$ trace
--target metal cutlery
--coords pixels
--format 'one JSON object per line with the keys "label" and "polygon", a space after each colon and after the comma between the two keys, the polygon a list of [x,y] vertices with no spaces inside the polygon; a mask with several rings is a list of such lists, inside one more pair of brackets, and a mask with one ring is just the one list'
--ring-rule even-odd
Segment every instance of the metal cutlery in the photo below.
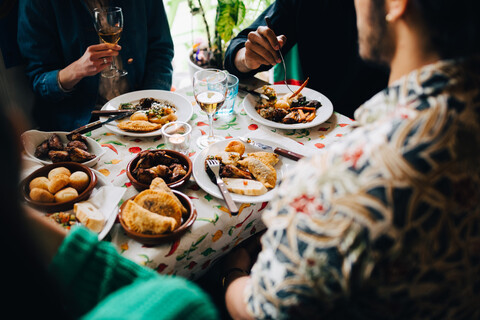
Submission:
{"label": "metal cutlery", "polygon": [[302,159],[305,156],[283,148],[278,147],[274,147],[258,142],[251,140],[253,139],[242,137],[238,137],[242,142],[248,143],[254,146],[263,150],[270,151],[295,161]]}
{"label": "metal cutlery", "polygon": [[98,128],[102,126],[107,123],[127,117],[134,113],[136,111],[129,111],[124,113],[118,114],[109,118],[108,119],[103,121],[101,120],[95,121],[81,127],[70,132],[66,135],[68,139],[76,133],[84,133]]}
{"label": "metal cutlery", "polygon": [[238,209],[236,205],[233,201],[229,192],[225,184],[221,178],[220,177],[219,173],[220,167],[220,162],[217,160],[212,160],[207,160],[207,164],[216,177],[216,182],[221,192],[222,196],[226,202],[227,207],[232,215],[237,215],[238,213]]}
{"label": "metal cutlery", "polygon": [[[287,75],[285,61],[281,51],[281,49],[279,49],[278,52],[280,56],[282,63],[284,71],[284,82],[287,88],[293,93],[295,92],[289,87],[287,80]],[[266,16],[265,19],[265,21],[267,25],[267,27],[273,30],[271,26],[270,19],[270,17]]]}

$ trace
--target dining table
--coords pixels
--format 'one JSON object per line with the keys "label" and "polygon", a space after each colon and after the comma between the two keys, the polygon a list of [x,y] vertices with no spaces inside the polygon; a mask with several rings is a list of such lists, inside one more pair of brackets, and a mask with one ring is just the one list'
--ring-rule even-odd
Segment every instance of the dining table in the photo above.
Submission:
{"label": "dining table", "polygon": [[[190,198],[197,212],[197,218],[193,224],[181,238],[167,243],[155,245],[145,245],[129,237],[117,219],[103,240],[111,242],[123,256],[135,262],[164,274],[181,276],[193,280],[197,279],[203,275],[221,258],[243,241],[265,229],[265,225],[262,219],[262,213],[268,210],[269,202],[251,203],[238,203],[238,215],[232,215],[227,208],[224,200],[213,196],[202,189],[197,183],[193,174],[187,183],[177,189]],[[346,116],[334,112],[329,119],[318,126],[300,129],[281,129],[265,126],[252,120],[244,110],[243,104],[246,94],[241,89],[235,99],[234,112],[229,115],[215,117],[213,124],[215,134],[231,139],[242,136],[274,142],[289,150],[308,156],[322,152],[345,135],[354,121]],[[85,134],[99,143],[106,151],[93,168],[114,186],[124,188],[124,193],[118,207],[125,201],[139,193],[128,178],[126,170],[128,164],[141,150],[166,149],[166,142],[162,136],[144,137],[134,137],[111,132],[106,125]],[[195,101],[192,87],[188,86],[174,91],[187,98],[194,110],[189,122],[192,127],[191,142],[187,152],[192,162],[202,150],[194,142],[199,136],[208,134],[208,122],[206,113],[201,110]]]}

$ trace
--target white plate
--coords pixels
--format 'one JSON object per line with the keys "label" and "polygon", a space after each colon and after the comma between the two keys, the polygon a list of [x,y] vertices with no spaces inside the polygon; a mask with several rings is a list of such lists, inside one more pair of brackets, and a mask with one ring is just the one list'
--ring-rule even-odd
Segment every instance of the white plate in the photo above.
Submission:
{"label": "white plate", "polygon": [[[119,206],[117,205],[114,210],[111,211],[113,212],[104,213],[106,216],[104,228],[102,229],[98,235],[98,239],[101,240],[106,236],[113,226],[114,222],[115,222]],[[95,174],[97,177],[97,184],[91,196],[92,197],[99,188],[103,186],[112,186],[112,185],[106,178],[103,174],[93,169],[92,170]]]}
{"label": "white plate", "polygon": [[[143,90],[126,93],[111,100],[104,105],[101,110],[118,110],[122,103],[134,103],[143,98],[154,98],[160,100],[166,100],[172,103],[176,108],[177,121],[189,122],[193,114],[193,106],[186,98],[179,94],[170,91],[160,90]],[[161,129],[150,132],[142,133],[124,131],[117,127],[117,121],[113,121],[105,126],[107,129],[118,134],[135,137],[152,137],[161,135]],[[106,120],[106,117],[102,117],[102,120]]]}
{"label": "white plate", "polygon": [[[264,118],[259,115],[255,108],[258,103],[259,98],[249,94],[246,96],[243,102],[243,107],[246,113],[254,120],[259,123],[270,127],[284,129],[303,129],[313,127],[321,124],[329,119],[333,113],[333,106],[330,100],[322,94],[314,90],[305,87],[301,92],[308,100],[318,100],[323,105],[317,109],[315,119],[310,122],[293,124],[286,124],[273,121]],[[285,85],[269,85],[276,90],[277,95],[281,96],[290,92]],[[295,91],[300,86],[289,85],[290,88]],[[260,92],[260,90],[258,89],[254,91]]]}
{"label": "white plate", "polygon": [[[205,169],[205,161],[207,156],[214,155],[224,150],[228,143],[237,139],[226,139],[213,144],[204,150],[196,156],[193,162],[193,175],[198,185],[206,192],[218,198],[223,199],[218,187],[218,186],[211,181]],[[243,203],[258,203],[272,200],[274,188],[265,193],[265,194],[257,196],[249,196],[230,193],[234,202]],[[281,156],[279,156],[279,161],[274,167],[277,173],[277,183],[291,167],[297,163],[297,162]],[[264,151],[249,144],[244,143],[245,147],[245,153]],[[282,147],[274,142],[256,138],[255,141],[256,141],[275,147]]]}
{"label": "white plate", "polygon": [[[34,160],[44,165],[52,164],[52,161],[48,159],[40,159],[34,156],[35,150],[41,143],[47,139],[54,133],[56,133],[60,138],[63,144],[66,145],[69,141],[66,136],[68,132],[47,132],[35,130],[31,130],[24,132],[21,136],[22,141],[26,154]],[[87,142],[88,152],[96,156],[94,159],[81,163],[89,167],[92,167],[96,165],[100,158],[106,152],[104,148],[97,142],[91,138],[84,136]]]}

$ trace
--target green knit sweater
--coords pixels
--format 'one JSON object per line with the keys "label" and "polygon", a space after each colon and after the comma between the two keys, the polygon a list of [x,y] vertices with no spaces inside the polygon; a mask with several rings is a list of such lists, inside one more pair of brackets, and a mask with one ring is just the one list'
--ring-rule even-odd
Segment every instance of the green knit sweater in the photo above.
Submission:
{"label": "green knit sweater", "polygon": [[209,297],[195,284],[183,278],[161,275],[121,256],[110,243],[98,240],[96,235],[83,227],[77,227],[72,229],[62,244],[50,267],[50,271],[59,282],[61,289],[65,292],[68,303],[68,312],[75,316],[84,319],[218,319],[218,314]]}

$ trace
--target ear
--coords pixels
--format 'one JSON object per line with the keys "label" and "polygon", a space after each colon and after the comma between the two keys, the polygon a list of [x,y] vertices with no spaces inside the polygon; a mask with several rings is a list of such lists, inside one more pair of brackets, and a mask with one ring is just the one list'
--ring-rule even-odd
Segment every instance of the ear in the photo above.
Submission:
{"label": "ear", "polygon": [[403,17],[406,11],[409,0],[386,0],[386,20],[390,22],[393,22],[398,20]]}

